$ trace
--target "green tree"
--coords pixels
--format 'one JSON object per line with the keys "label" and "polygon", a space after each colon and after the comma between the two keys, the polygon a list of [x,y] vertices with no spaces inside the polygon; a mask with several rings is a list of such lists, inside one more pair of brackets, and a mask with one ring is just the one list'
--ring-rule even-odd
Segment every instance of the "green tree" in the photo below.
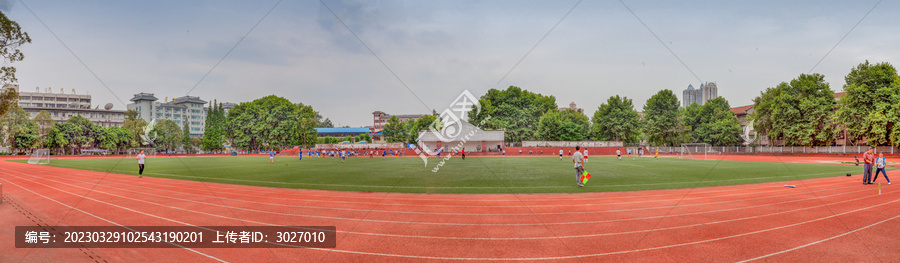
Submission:
{"label": "green tree", "polygon": [[155,147],[163,149],[166,151],[172,151],[182,145],[183,141],[183,135],[182,128],[177,125],[174,121],[170,120],[162,120],[158,121],[151,132],[156,134],[156,143]]}
{"label": "green tree", "polygon": [[297,119],[295,133],[296,131],[297,144],[303,147],[309,147],[314,145],[318,136],[317,130],[315,129],[318,125],[317,112],[313,110],[312,106],[302,104],[297,102],[296,107]]}
{"label": "green tree", "polygon": [[839,106],[835,114],[837,122],[847,131],[847,137],[854,145],[858,140],[865,139],[869,146],[886,145],[900,145],[900,127],[896,123],[900,122],[900,78],[897,71],[891,64],[884,62],[872,65],[867,61],[854,68],[845,78],[845,84],[843,88],[846,93],[839,100]]}
{"label": "green tree", "polygon": [[18,49],[23,45],[31,42],[29,35],[23,31],[18,23],[9,19],[4,13],[0,12],[0,56],[4,65],[0,69],[0,117],[2,117],[11,109],[13,105],[17,105],[18,95],[16,91],[10,88],[5,88],[7,84],[12,84],[17,82],[15,75],[17,69],[9,64],[24,60],[24,54]]}
{"label": "green tree", "polygon": [[677,146],[686,141],[687,131],[683,124],[683,113],[679,106],[680,102],[671,90],[665,89],[660,91],[649,99],[643,107],[644,113],[644,129],[647,136],[647,140],[653,145],[666,146]]}
{"label": "green tree", "polygon": [[572,109],[557,110],[553,109],[542,115],[539,121],[537,129],[537,139],[548,141],[580,141],[589,137],[589,122],[588,117],[583,114]]}
{"label": "green tree", "polygon": [[592,119],[591,136],[594,140],[607,141],[623,141],[627,143],[631,143],[639,141],[639,137],[641,125],[641,118],[638,112],[633,107],[632,100],[627,98],[616,95],[609,98],[606,103],[600,105],[597,111],[595,111]]}
{"label": "green tree", "polygon": [[[313,118],[318,115],[311,108],[304,110],[304,106],[296,105],[284,98],[271,95],[246,103],[240,103],[230,110],[226,120],[226,137],[230,138],[235,146],[254,150],[263,149],[278,149],[299,143],[299,136],[298,127],[308,127],[311,122],[302,124],[304,118]],[[311,132],[306,130],[306,140],[312,141]]]}
{"label": "green tree", "polygon": [[35,148],[39,145],[39,130],[36,124],[29,118],[29,114],[15,104],[0,120],[0,141],[0,146],[6,146],[10,148],[10,152],[14,153]]}
{"label": "green tree", "polygon": [[225,124],[226,118],[224,114],[224,110],[221,105],[215,101],[209,106],[205,123],[204,134],[201,140],[201,148],[206,151],[216,151],[223,150],[225,130]]}
{"label": "green tree", "polygon": [[142,119],[126,119],[123,123],[122,129],[123,128],[129,131],[130,137],[127,142],[129,143],[128,147],[133,148],[143,146],[144,142],[141,136],[144,132],[144,128],[149,124]]}
{"label": "green tree", "polygon": [[74,115],[67,120],[67,123],[70,123],[79,127],[79,133],[75,135],[73,142],[74,146],[75,154],[80,154],[83,147],[95,148],[99,148],[99,139],[103,133],[103,127],[95,124],[86,118],[79,115]]}
{"label": "green tree", "polygon": [[820,74],[803,74],[789,82],[783,82],[773,88],[768,88],[754,99],[754,112],[750,114],[749,118],[754,121],[754,129],[761,133],[765,134],[773,145],[777,140],[783,140],[783,145],[790,146],[814,146],[825,145],[831,141],[834,128],[833,118],[834,102],[834,93],[829,87],[828,83],[824,81],[824,76]]}
{"label": "green tree", "polygon": [[33,118],[34,124],[38,125],[40,138],[40,145],[44,145],[47,138],[50,132],[55,125],[56,122],[52,119],[50,115],[46,110],[42,110]]}
{"label": "green tree", "polygon": [[731,110],[728,101],[722,97],[718,97],[706,101],[702,106],[698,105],[694,103],[685,109],[684,120],[686,128],[691,129],[691,142],[697,142],[708,143],[715,146],[736,145],[741,142],[740,135],[741,130],[739,121]]}
{"label": "green tree", "polygon": [[[317,128],[332,128],[334,127],[332,123],[329,118],[326,118],[325,120],[318,123]],[[320,115],[319,117],[321,117]]]}
{"label": "green tree", "polygon": [[504,129],[506,142],[520,142],[526,140],[533,140],[537,138],[537,124],[544,113],[556,109],[555,97],[533,93],[515,86],[511,86],[504,90],[491,89],[478,100],[481,106],[481,112],[469,111],[470,122],[482,129]]}
{"label": "green tree", "polygon": [[186,118],[185,118],[183,122],[182,133],[182,145],[184,150],[189,154],[195,153],[194,152],[194,138],[191,137],[190,130],[190,126]]}
{"label": "green tree", "polygon": [[397,142],[402,142],[406,141],[406,129],[404,129],[403,125],[400,121],[396,116],[391,116],[388,121],[388,122],[384,127],[383,132],[382,132],[384,136],[386,141],[390,143]]}
{"label": "green tree", "polygon": [[75,151],[78,146],[78,137],[83,133],[81,127],[72,123],[67,122],[65,123],[57,123],[48,137],[48,147],[56,149],[59,154],[75,153]]}

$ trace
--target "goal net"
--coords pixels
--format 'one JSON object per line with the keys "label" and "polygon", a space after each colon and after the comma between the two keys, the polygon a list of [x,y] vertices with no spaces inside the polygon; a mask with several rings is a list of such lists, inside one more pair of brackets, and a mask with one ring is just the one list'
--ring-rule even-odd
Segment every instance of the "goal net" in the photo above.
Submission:
{"label": "goal net", "polygon": [[32,154],[29,160],[28,161],[29,164],[49,164],[49,149],[35,149]]}
{"label": "goal net", "polygon": [[157,155],[157,150],[154,148],[131,148],[127,149],[127,157],[135,157],[143,150],[145,155],[149,157],[149,156],[153,156]]}
{"label": "goal net", "polygon": [[686,143],[681,145],[681,157],[682,159],[686,158],[691,159],[701,159],[705,160],[710,157],[708,155],[714,150],[709,144],[705,143]]}

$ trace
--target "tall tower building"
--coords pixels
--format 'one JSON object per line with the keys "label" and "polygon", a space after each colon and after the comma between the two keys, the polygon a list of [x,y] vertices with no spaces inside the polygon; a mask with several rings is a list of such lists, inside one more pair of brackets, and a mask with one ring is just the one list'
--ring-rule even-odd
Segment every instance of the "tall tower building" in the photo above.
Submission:
{"label": "tall tower building", "polygon": [[696,102],[698,105],[702,105],[708,100],[718,97],[717,92],[717,86],[715,82],[705,82],[707,83],[702,83],[699,89],[695,89],[691,84],[683,92],[683,107],[687,107]]}
{"label": "tall tower building", "polygon": [[691,105],[691,104],[695,102],[702,105],[702,101],[700,100],[701,96],[701,90],[697,89],[695,89],[692,85],[688,84],[690,85],[683,91],[683,107],[687,107]]}

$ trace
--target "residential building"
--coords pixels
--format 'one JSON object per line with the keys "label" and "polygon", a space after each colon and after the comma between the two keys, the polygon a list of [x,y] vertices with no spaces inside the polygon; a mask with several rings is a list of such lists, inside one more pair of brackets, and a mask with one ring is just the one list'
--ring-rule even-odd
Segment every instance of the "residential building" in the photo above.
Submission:
{"label": "residential building", "polygon": [[689,107],[692,103],[696,103],[699,105],[703,105],[707,100],[712,99],[718,97],[717,92],[717,86],[715,82],[708,82],[701,84],[700,89],[695,89],[691,84],[683,91],[683,95],[682,99],[683,103],[683,107]]}
{"label": "residential building", "polygon": [[150,123],[161,120],[171,120],[181,126],[188,125],[192,137],[202,137],[204,130],[207,111],[206,105],[207,101],[202,100],[198,97],[192,96],[185,96],[176,98],[169,102],[167,97],[163,102],[159,102],[153,93],[142,93],[137,94],[131,99],[132,103],[126,107],[130,110],[134,110],[138,112],[138,117]]}
{"label": "residential building", "polygon": [[58,93],[49,88],[43,89],[36,87],[34,92],[28,92],[20,91],[18,85],[7,85],[3,88],[8,88],[16,90],[19,95],[18,105],[28,113],[32,118],[42,111],[47,111],[53,120],[59,123],[64,123],[73,116],[78,115],[88,119],[95,124],[105,127],[121,127],[125,119],[124,111],[120,110],[113,110],[113,103],[104,104],[104,109],[99,109],[99,105],[92,108],[92,99],[91,95],[83,94],[76,94],[73,88],[71,94],[66,94],[62,88]]}
{"label": "residential building", "polygon": [[391,115],[381,111],[376,111],[372,113],[373,117],[374,124],[371,132],[378,132],[384,129],[384,127],[392,116],[397,116],[401,123],[408,120],[416,120],[425,115],[421,114],[417,114],[395,115]]}
{"label": "residential building", "polygon": [[582,108],[578,108],[574,102],[571,102],[569,105],[569,107],[561,107],[557,109],[560,111],[564,111],[562,110],[570,109],[583,114],[584,113]]}

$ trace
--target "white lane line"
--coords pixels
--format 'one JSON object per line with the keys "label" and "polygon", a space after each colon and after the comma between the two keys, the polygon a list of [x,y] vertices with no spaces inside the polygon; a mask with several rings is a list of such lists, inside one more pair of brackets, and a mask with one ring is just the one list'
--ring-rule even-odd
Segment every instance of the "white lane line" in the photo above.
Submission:
{"label": "white lane line", "polygon": [[[540,239],[573,238],[603,236],[637,233],[676,229],[683,228],[752,219],[827,206],[827,205],[822,205],[781,212],[742,218],[674,227],[613,233],[608,233],[585,235],[545,237],[503,238],[483,238],[449,237],[425,236],[357,232],[341,231],[343,233],[366,235],[399,237],[408,238],[451,239],[486,240],[517,240]],[[554,225],[564,224],[593,223],[602,222],[604,221],[582,222],[548,223],[540,224],[475,224],[420,222],[394,221],[333,217],[306,215],[297,215],[248,209],[243,208],[231,207],[231,208],[248,211],[290,216],[314,217],[318,218],[323,217],[330,219],[340,219],[354,221],[364,221],[386,223],[435,225],[492,226],[532,226],[549,224]],[[94,192],[169,208],[237,221],[276,226],[276,224],[224,216],[200,211],[161,204],[109,193],[94,189]],[[837,202],[832,204],[837,204],[860,200],[871,197],[864,197]],[[70,193],[38,182],[22,179],[30,182],[42,185],[67,193]],[[193,201],[191,202],[222,207],[228,207],[222,205]],[[60,182],[56,182],[58,183],[82,189],[86,188]],[[187,200],[168,197],[171,199],[191,201]],[[869,190],[860,190],[859,192]]]}
{"label": "white lane line", "polygon": [[[114,225],[118,226],[134,231],[134,230],[116,222],[107,219],[93,214],[66,204],[38,193],[14,183],[4,178],[0,178],[0,180],[3,180],[15,186],[56,203],[74,210]],[[223,260],[201,252],[173,243],[168,243],[173,245],[187,250],[206,257],[220,262],[228,262]],[[135,212],[141,213],[141,212],[111,204],[109,204],[120,208]],[[179,223],[186,224],[175,220],[170,220],[170,221]],[[147,214],[151,216],[153,215]]]}
{"label": "white lane line", "polygon": [[754,261],[776,255],[793,251],[803,248],[822,243],[828,241],[851,234],[881,224],[895,219],[900,218],[900,215],[898,215],[869,225],[867,226],[838,235],[821,240],[813,242],[803,245],[789,249],[773,253],[750,259],[739,261],[739,263]]}

